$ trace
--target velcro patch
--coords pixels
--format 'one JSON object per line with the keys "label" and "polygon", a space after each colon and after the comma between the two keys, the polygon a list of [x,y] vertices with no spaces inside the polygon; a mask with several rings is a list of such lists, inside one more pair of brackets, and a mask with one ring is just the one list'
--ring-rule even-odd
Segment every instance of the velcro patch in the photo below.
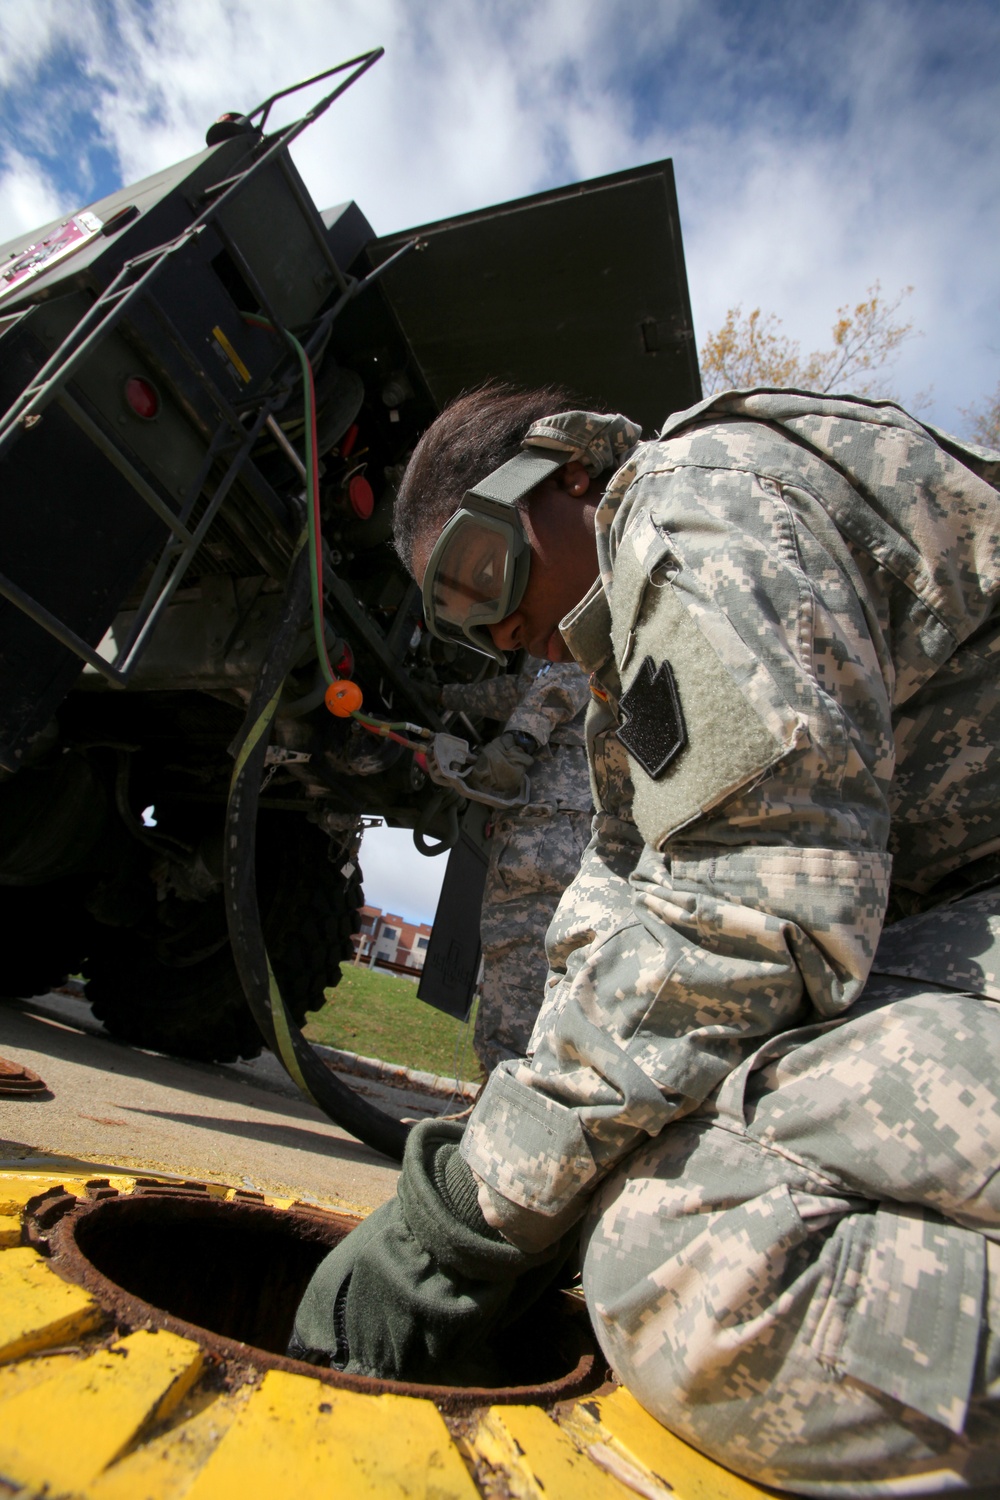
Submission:
{"label": "velcro patch", "polygon": [[619,706],[623,722],[617,737],[650,778],[657,779],[687,744],[687,731],[673,670],[669,662],[664,660],[657,668],[652,656],[646,656],[628,690],[622,695]]}
{"label": "velcro patch", "polygon": [[[630,722],[616,737],[627,758],[634,794],[630,810],[637,828],[651,848],[661,849],[675,834],[760,778],[806,739],[806,721],[788,703],[758,653],[750,649],[731,620],[699,594],[695,579],[686,587],[684,559],[675,538],[657,525],[649,511],[643,511],[623,535],[615,557],[609,594],[611,637],[623,691],[617,694],[619,709],[632,710]],[[658,677],[654,664],[669,662],[669,676]],[[677,699],[676,712],[671,701],[671,684]],[[639,683],[638,704],[631,696]],[[665,564],[672,577],[661,576]],[[607,685],[607,668],[600,673]]]}
{"label": "velcro patch", "polygon": [[[710,643],[674,587],[649,585],[635,623],[636,665],[628,672],[618,706],[626,706],[634,682],[648,672],[647,662],[668,662],[682,712],[672,739],[645,705],[652,693],[652,683],[640,697],[641,709],[618,740],[628,756],[634,791],[632,813],[636,824],[649,846],[660,849],[668,838],[758,779],[801,742],[800,719],[776,693],[763,701],[770,723],[759,714],[747,688],[770,688],[770,680],[750,684],[745,681],[749,652],[734,630],[730,635],[731,655],[724,662]],[[654,743],[642,749],[651,766],[634,754],[637,716],[640,729],[648,725]],[[678,731],[682,722],[688,749],[683,753]],[[666,699],[666,685],[662,680],[656,692]]]}

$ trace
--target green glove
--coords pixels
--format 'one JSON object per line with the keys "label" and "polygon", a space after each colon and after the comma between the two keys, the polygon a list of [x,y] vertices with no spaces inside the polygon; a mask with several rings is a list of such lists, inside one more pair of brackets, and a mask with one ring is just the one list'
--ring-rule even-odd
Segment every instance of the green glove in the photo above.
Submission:
{"label": "green glove", "polygon": [[410,684],[411,689],[420,702],[431,710],[440,711],[443,706],[443,688],[438,683],[427,683],[411,679]]}
{"label": "green glove", "polygon": [[475,1179],[458,1149],[464,1125],[428,1119],[415,1127],[408,1138],[397,1197],[374,1212],[320,1263],[299,1305],[288,1355],[366,1376],[423,1383],[479,1385],[497,1383],[498,1373],[489,1345],[490,1336],[526,1309],[557,1276],[576,1240],[576,1230],[538,1255],[516,1250],[486,1223],[477,1204]]}
{"label": "green glove", "polygon": [[485,745],[467,778],[468,784],[477,790],[494,793],[503,797],[513,797],[519,790],[533,758],[529,751],[518,744],[513,733],[508,730]]}

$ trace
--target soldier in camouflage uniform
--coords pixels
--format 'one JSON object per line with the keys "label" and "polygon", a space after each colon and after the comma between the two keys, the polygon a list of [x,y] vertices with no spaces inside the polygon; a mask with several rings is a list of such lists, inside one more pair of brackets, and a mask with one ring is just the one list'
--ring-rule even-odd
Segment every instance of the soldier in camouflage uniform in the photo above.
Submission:
{"label": "soldier in camouflage uniform", "polygon": [[[555,481],[581,498],[612,468],[595,515],[599,579],[562,621],[562,636],[593,682],[588,738],[597,807],[594,838],[548,932],[551,984],[535,1028],[532,1058],[496,1069],[461,1140],[415,1131],[392,1212],[439,1269],[434,1297],[409,1267],[383,1306],[399,1340],[347,1296],[352,1276],[376,1268],[366,1244],[319,1273],[300,1314],[302,1337],[323,1340],[320,1304],[343,1295],[351,1341],[347,1367],[392,1373],[463,1354],[503,1319],[487,1295],[462,1322],[456,1294],[494,1283],[503,1254],[513,1302],[580,1228],[585,1296],[601,1343],[621,1378],[658,1420],[721,1462],[758,1481],[811,1496],[862,1496],[996,1490],[1000,1456],[1000,540],[999,455],[968,449],[883,402],[757,391],[723,395],[670,419],[658,440],[642,444],[626,420],[570,412],[533,424],[523,438],[563,457]],[[488,626],[498,648],[538,625],[555,581],[544,568],[505,618]],[[532,491],[526,525],[544,538],[549,491]],[[435,554],[415,549],[418,574]]]}
{"label": "soldier in camouflage uniform", "polygon": [[440,693],[441,706],[502,721],[501,750],[508,738],[523,752],[531,786],[530,804],[492,816],[488,867],[481,918],[484,976],[474,1035],[475,1051],[486,1075],[502,1060],[524,1056],[542,999],[548,970],[543,939],[561,894],[576,874],[589,837],[593,811],[584,735],[584,718],[590,698],[587,678],[574,663],[549,663],[527,655],[519,672],[500,675],[472,685],[447,684]]}

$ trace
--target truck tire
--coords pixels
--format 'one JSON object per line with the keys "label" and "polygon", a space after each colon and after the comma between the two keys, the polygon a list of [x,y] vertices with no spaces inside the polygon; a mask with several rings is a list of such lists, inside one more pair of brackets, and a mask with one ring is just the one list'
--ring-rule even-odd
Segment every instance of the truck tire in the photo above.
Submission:
{"label": "truck tire", "polygon": [[46,993],[63,982],[68,976],[80,972],[89,947],[90,924],[84,909],[80,882],[73,878],[38,886],[0,886],[0,924],[4,934],[2,967],[0,971],[0,996],[26,998]]}
{"label": "truck tire", "polygon": [[[243,993],[226,933],[223,897],[218,893],[199,905],[206,908],[190,958],[174,953],[168,963],[157,955],[156,914],[134,928],[100,927],[90,942],[87,995],[96,1016],[112,1035],[144,1048],[202,1061],[226,1062],[257,1057],[263,1042]],[[298,1023],[324,1003],[324,989],[339,982],[341,962],[352,957],[351,934],[356,931],[363,898],[359,871],[347,878],[328,858],[329,841],[318,829],[299,818],[279,817],[280,832],[262,820],[260,901],[269,956],[287,1006]],[[207,927],[219,934],[213,951],[199,955]]]}

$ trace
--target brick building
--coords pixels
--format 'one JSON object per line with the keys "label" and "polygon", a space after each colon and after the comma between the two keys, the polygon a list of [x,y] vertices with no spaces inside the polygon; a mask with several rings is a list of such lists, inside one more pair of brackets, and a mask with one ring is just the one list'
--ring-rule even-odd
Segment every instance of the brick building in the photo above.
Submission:
{"label": "brick building", "polygon": [[361,908],[361,928],[354,936],[355,963],[381,967],[396,972],[418,973],[422,969],[432,928],[426,923],[414,924],[393,913],[385,913],[379,908],[367,905]]}

